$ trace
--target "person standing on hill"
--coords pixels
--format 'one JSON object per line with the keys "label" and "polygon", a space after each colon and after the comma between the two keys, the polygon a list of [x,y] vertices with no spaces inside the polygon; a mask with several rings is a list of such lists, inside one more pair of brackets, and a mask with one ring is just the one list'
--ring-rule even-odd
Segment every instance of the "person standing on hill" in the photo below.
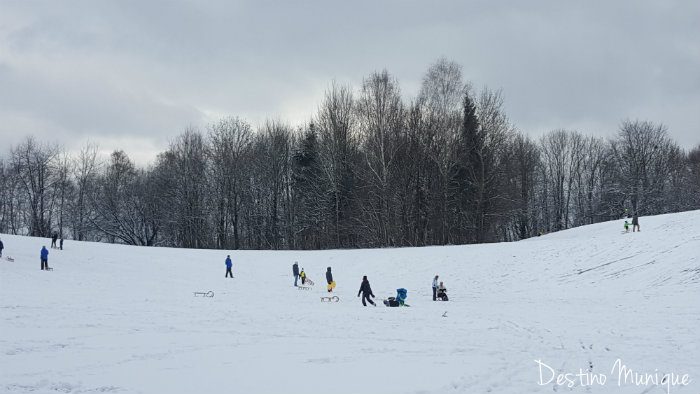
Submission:
{"label": "person standing on hill", "polygon": [[51,249],[52,248],[56,248],[56,243],[58,236],[57,232],[56,234],[55,232],[52,237]]}
{"label": "person standing on hill", "polygon": [[229,277],[233,278],[232,271],[232,262],[230,256],[231,255],[227,255],[225,262],[227,268],[225,277]]}
{"label": "person standing on hill", "polygon": [[48,265],[48,258],[49,252],[44,245],[42,247],[40,256],[41,260],[41,270],[46,270],[49,268]]}
{"label": "person standing on hill", "polygon": [[4,246],[1,240],[0,241],[0,259],[2,256],[2,252],[4,248]]}
{"label": "person standing on hill", "polygon": [[299,276],[299,272],[298,263],[296,260],[293,265],[294,287],[295,286],[296,288]]}
{"label": "person standing on hill", "polygon": [[306,273],[305,273],[303,268],[302,268],[299,277],[300,275],[301,280],[301,284],[304,285],[305,285],[306,279]]}
{"label": "person standing on hill", "polygon": [[367,276],[363,276],[363,280],[362,281],[361,286],[358,292],[358,296],[359,298],[361,293],[363,294],[362,301],[363,306],[366,306],[366,301],[376,307],[376,305],[369,297],[371,296],[373,299],[375,296],[372,291],[370,285],[368,281]]}
{"label": "person standing on hill", "polygon": [[59,243],[60,247],[59,246],[60,250],[63,250],[63,244],[64,242],[63,238],[61,238]]}
{"label": "person standing on hill", "polygon": [[433,301],[436,301],[437,299],[438,280],[439,276],[437,275],[436,275],[432,283],[432,287]]}
{"label": "person standing on hill", "polygon": [[635,232],[635,228],[638,231],[640,231],[639,221],[637,213],[635,211],[632,221],[633,232]]}
{"label": "person standing on hill", "polygon": [[333,277],[331,271],[331,267],[329,267],[327,268],[326,277],[328,285],[328,292],[332,292],[334,287],[335,287],[335,282],[333,281]]}

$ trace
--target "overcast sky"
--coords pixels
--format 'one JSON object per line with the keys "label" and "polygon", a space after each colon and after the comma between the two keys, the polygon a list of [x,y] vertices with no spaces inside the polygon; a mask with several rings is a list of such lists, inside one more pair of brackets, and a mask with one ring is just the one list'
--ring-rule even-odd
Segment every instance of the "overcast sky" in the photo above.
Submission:
{"label": "overcast sky", "polygon": [[223,116],[241,116],[255,127],[271,117],[297,126],[314,115],[326,89],[333,80],[359,88],[363,77],[385,68],[399,80],[405,100],[415,97],[426,69],[442,55],[462,65],[464,78],[478,89],[484,86],[504,91],[506,114],[521,131],[535,137],[559,127],[597,136],[613,136],[624,119],[649,120],[667,125],[671,137],[686,149],[700,143],[700,1],[678,1],[343,1],[245,2],[223,1],[0,1],[0,156],[29,134],[48,142],[58,141],[66,150],[75,151],[91,139],[105,152],[121,148],[141,165],[150,161],[188,126],[201,127]]}

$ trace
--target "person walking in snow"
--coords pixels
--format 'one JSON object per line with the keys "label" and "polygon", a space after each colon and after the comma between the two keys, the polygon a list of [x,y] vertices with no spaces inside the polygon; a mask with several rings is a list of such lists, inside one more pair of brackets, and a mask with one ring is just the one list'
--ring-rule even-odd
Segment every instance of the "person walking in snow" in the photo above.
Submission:
{"label": "person walking in snow", "polygon": [[331,267],[329,267],[327,268],[326,277],[328,285],[328,292],[332,292],[334,287],[335,287],[335,282],[333,281],[333,277],[331,271]]}
{"label": "person walking in snow", "polygon": [[298,263],[296,260],[293,265],[294,287],[295,286],[296,288],[299,276],[299,272]]}
{"label": "person walking in snow", "polygon": [[640,231],[639,221],[637,213],[635,211],[632,221],[633,232],[635,232],[635,228],[638,231]]}
{"label": "person walking in snow", "polygon": [[629,224],[626,220],[624,223],[624,228],[626,233],[627,232],[629,231],[628,226],[629,228]]}
{"label": "person walking in snow", "polygon": [[41,260],[41,270],[46,270],[49,268],[48,265],[48,258],[49,252],[44,245],[42,247],[40,256]]}
{"label": "person walking in snow", "polygon": [[57,232],[56,234],[55,232],[52,237],[51,249],[52,248],[56,248],[56,243],[58,236]]}
{"label": "person walking in snow", "polygon": [[231,272],[232,266],[232,262],[230,256],[231,255],[227,255],[225,262],[227,268],[226,269],[226,273],[225,277],[227,277],[230,275],[231,278],[233,278],[232,271]]}
{"label": "person walking in snow", "polygon": [[304,285],[306,281],[306,273],[305,273],[303,268],[302,268],[299,277],[300,275],[302,285]]}
{"label": "person walking in snow", "polygon": [[363,294],[362,298],[362,302],[363,306],[366,306],[366,301],[376,307],[376,305],[369,297],[371,296],[373,299],[375,296],[372,291],[370,285],[368,281],[367,276],[363,276],[363,280],[362,281],[361,286],[358,292],[358,296],[359,298],[361,293]]}
{"label": "person walking in snow", "polygon": [[432,283],[432,287],[433,301],[436,301],[437,299],[438,280],[439,276],[437,275],[436,275]]}
{"label": "person walking in snow", "polygon": [[0,259],[2,256],[2,252],[4,248],[4,246],[1,240],[0,241]]}
{"label": "person walking in snow", "polygon": [[63,250],[63,245],[64,241],[63,238],[61,238],[59,243],[60,247],[60,250]]}

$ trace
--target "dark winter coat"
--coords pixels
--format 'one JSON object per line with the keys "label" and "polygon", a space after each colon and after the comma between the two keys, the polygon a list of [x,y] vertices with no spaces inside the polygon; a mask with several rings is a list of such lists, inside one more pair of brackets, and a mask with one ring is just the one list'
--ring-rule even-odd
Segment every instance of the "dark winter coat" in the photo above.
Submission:
{"label": "dark winter coat", "polygon": [[227,258],[225,262],[227,267],[230,268],[232,267],[232,262],[230,258]]}
{"label": "dark winter coat", "polygon": [[634,215],[632,220],[632,224],[633,226],[635,225],[639,225],[638,215]]}
{"label": "dark winter coat", "polygon": [[364,293],[364,296],[370,296],[374,297],[374,295],[372,291],[368,280],[363,280],[360,288],[358,292],[358,296],[362,293]]}
{"label": "dark winter coat", "polygon": [[330,284],[333,282],[333,277],[331,272],[331,268],[329,266],[327,269],[326,275],[327,283]]}
{"label": "dark winter coat", "polygon": [[3,243],[2,242],[1,240],[0,243],[0,249],[1,251],[4,247]]}
{"label": "dark winter coat", "polygon": [[41,259],[45,259],[44,260],[48,259],[49,251],[44,247],[42,247],[41,252]]}
{"label": "dark winter coat", "polygon": [[298,265],[299,264],[295,263],[293,265],[293,275],[294,277],[299,276],[299,270]]}

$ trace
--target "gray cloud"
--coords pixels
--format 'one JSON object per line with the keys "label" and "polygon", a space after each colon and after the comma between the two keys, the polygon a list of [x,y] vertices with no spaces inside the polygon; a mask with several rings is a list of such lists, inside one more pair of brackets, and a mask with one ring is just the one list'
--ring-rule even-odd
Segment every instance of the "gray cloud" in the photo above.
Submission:
{"label": "gray cloud", "polygon": [[698,143],[700,124],[700,4],[693,2],[598,1],[579,3],[552,1],[526,2],[442,2],[434,4],[401,1],[336,3],[321,1],[267,3],[193,2],[0,2],[0,133],[4,145],[15,144],[26,134],[61,142],[69,149],[76,149],[89,138],[106,150],[121,149],[145,162],[167,146],[168,141],[190,125],[200,127],[222,115],[242,116],[257,125],[270,116],[297,123],[311,117],[331,79],[358,86],[365,75],[386,68],[399,79],[406,98],[416,95],[424,72],[440,55],[455,60],[464,67],[464,76],[477,87],[503,88],[508,116],[523,132],[536,136],[555,128],[575,129],[588,134],[612,136],[623,119],[638,118],[666,124],[672,137],[686,148]]}

